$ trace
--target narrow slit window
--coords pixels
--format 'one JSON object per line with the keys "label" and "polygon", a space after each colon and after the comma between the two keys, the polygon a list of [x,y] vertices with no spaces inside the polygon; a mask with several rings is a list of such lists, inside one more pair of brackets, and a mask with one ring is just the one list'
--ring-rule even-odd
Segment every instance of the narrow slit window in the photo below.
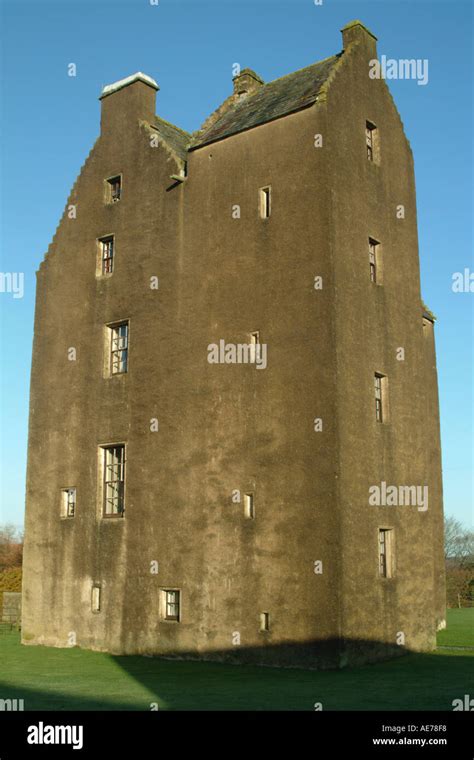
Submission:
{"label": "narrow slit window", "polygon": [[250,362],[256,362],[260,361],[260,331],[255,331],[250,333]]}
{"label": "narrow slit window", "polygon": [[271,187],[260,188],[259,194],[260,196],[260,214],[261,218],[269,218],[271,213]]}
{"label": "narrow slit window", "polygon": [[111,360],[110,371],[112,375],[126,373],[128,369],[129,327],[128,322],[122,322],[109,328],[111,332],[110,339]]}
{"label": "narrow slit window", "polygon": [[375,408],[376,418],[377,422],[383,422],[383,414],[382,381],[382,376],[378,374],[375,374],[374,379],[375,401]]}
{"label": "narrow slit window", "polygon": [[251,519],[255,519],[255,514],[254,493],[245,493],[244,496],[244,514],[246,518]]}
{"label": "narrow slit window", "polygon": [[366,137],[366,141],[367,159],[372,162],[375,162],[377,159],[377,127],[372,123],[366,120],[366,128],[365,133]]}
{"label": "narrow slit window", "polygon": [[387,377],[379,373],[375,373],[374,378],[375,413],[375,418],[378,423],[382,423],[387,422],[388,414],[388,401],[387,397],[388,379]]}
{"label": "narrow slit window", "polygon": [[392,537],[393,533],[393,529],[379,529],[379,573],[380,577],[389,578],[393,576],[393,542]]}
{"label": "narrow slit window", "polygon": [[114,240],[113,235],[105,238],[100,239],[99,242],[101,265],[101,274],[103,275],[112,274],[114,266]]}
{"label": "narrow slit window", "polygon": [[65,488],[61,490],[61,517],[66,518],[71,518],[75,516],[76,506],[76,488]]}
{"label": "narrow slit window", "polygon": [[369,237],[369,262],[370,278],[373,283],[378,283],[378,253],[379,243],[375,240]]}
{"label": "narrow slit window", "polygon": [[114,445],[103,448],[103,473],[104,477],[103,488],[103,512],[104,516],[123,516],[124,510],[125,457],[125,445]]}
{"label": "narrow slit window", "polygon": [[269,631],[270,629],[270,617],[268,612],[262,612],[260,615],[260,631]]}
{"label": "narrow slit window", "polygon": [[93,613],[99,613],[101,609],[101,587],[98,585],[92,585],[91,602],[91,609]]}

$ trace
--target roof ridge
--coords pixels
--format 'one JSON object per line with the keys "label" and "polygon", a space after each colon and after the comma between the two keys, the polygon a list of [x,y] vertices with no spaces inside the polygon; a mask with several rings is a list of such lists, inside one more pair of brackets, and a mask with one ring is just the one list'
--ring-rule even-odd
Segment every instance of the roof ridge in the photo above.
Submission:
{"label": "roof ridge", "polygon": [[264,83],[262,88],[259,88],[250,95],[252,96],[261,91],[265,87],[286,78],[302,72],[315,66],[325,63],[331,59],[335,59],[343,55],[344,51],[333,55],[321,60],[300,68],[269,81]]}
{"label": "roof ridge", "polygon": [[331,71],[342,62],[344,50],[263,84],[242,98],[235,99],[232,95],[218,107],[197,131],[192,133],[189,151],[216,141],[274,120],[312,105],[316,102]]}

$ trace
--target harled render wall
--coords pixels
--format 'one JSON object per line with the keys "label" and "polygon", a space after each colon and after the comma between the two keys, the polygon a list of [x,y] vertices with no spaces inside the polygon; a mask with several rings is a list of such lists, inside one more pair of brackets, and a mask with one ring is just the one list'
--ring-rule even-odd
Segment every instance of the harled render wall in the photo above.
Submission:
{"label": "harled render wall", "polygon": [[[376,57],[375,39],[361,29],[354,43],[346,50],[345,60],[327,100],[328,142],[333,186],[332,201],[331,237],[335,274],[335,294],[338,442],[342,561],[341,586],[341,622],[346,644],[342,662],[378,656],[391,644],[396,649],[434,649],[437,624],[445,615],[442,499],[439,424],[434,347],[423,327],[419,272],[415,186],[412,154],[400,118],[384,81],[369,79],[369,61]],[[384,482],[398,488],[413,485],[428,488],[428,505],[380,506],[369,504],[369,489]],[[376,559],[379,528],[393,528],[394,577],[380,579]],[[377,371],[388,377],[388,420],[381,424],[375,420],[374,375]],[[380,162],[368,162],[365,152],[365,121],[376,125],[380,151]],[[379,284],[370,281],[368,237],[380,242]]]}
{"label": "harled render wall", "polygon": [[[434,576],[442,573],[433,549],[441,515],[438,422],[420,414],[426,377],[435,404],[434,353],[421,360],[423,346],[411,156],[397,115],[382,82],[366,83],[364,66],[357,51],[344,57],[325,100],[316,106],[189,153],[187,182],[175,185],[170,177],[182,168],[164,144],[151,148],[149,130],[139,121],[153,121],[155,91],[141,82],[104,98],[102,132],[67,202],[77,205],[77,219],[64,217],[39,272],[32,374],[22,641],[67,647],[70,631],[80,646],[123,653],[146,652],[313,666],[336,665],[358,657],[387,655],[396,631],[406,631],[408,648],[431,647],[435,628]],[[125,442],[127,447],[125,517],[103,520],[97,496],[97,453],[100,443]],[[368,505],[368,487],[382,480],[404,484],[429,481],[430,507],[426,514],[410,506],[382,513]],[[207,345],[221,340],[243,344],[256,329],[268,347],[268,367],[208,364]],[[129,371],[127,375],[103,378],[103,332],[106,322],[130,319]],[[396,528],[397,576],[388,582],[378,577],[376,529],[389,519]],[[374,420],[373,371],[389,374],[392,422],[378,429]],[[96,238],[115,234],[115,273],[105,280],[96,278]],[[384,286],[372,286],[368,278],[367,236],[371,235],[384,242]],[[159,621],[159,587],[182,589],[182,622]],[[380,125],[383,166],[367,166],[364,139],[366,117]],[[59,488],[77,486],[77,514],[70,521],[59,518]],[[123,173],[123,198],[111,207],[103,203],[104,178]],[[234,490],[255,492],[255,520],[244,519],[243,504],[232,501]],[[258,217],[258,189],[271,185],[271,219]],[[91,613],[91,583],[102,584],[102,611]],[[407,217],[400,226],[391,210],[395,203],[406,203]],[[259,632],[259,613],[270,613],[270,632]],[[394,362],[395,347],[406,346],[405,363]],[[159,276],[159,291],[149,289],[151,276]],[[314,432],[314,418],[323,418],[323,432]],[[316,133],[324,135],[323,148],[313,146]],[[312,287],[316,276],[324,278],[322,291]],[[150,419],[159,419],[159,432],[150,432]],[[150,561],[159,561],[159,574],[150,574]],[[341,638],[361,643],[348,645],[341,654]],[[76,347],[77,360],[68,361],[69,347]],[[323,574],[314,573],[314,561],[322,561]]]}
{"label": "harled render wall", "polygon": [[[150,133],[134,119],[124,120],[118,107],[129,109],[123,91],[107,97],[101,135],[86,164],[67,204],[77,204],[77,219],[64,218],[39,272],[31,406],[23,641],[65,646],[72,631],[79,645],[119,652],[224,652],[252,659],[289,658],[280,648],[287,642],[305,642],[309,639],[335,640],[337,633],[337,565],[333,562],[321,576],[314,573],[314,562],[337,554],[337,513],[334,490],[334,410],[324,422],[324,433],[313,433],[314,418],[321,415],[321,398],[332,398],[333,377],[330,300],[314,290],[314,277],[320,275],[329,286],[325,154],[313,147],[313,115],[303,112],[190,154],[187,182],[174,187],[170,175],[179,170],[164,146],[150,148]],[[97,450],[100,443],[127,443],[126,509],[124,518],[103,519],[97,497]],[[258,329],[268,348],[268,367],[209,365],[207,346],[214,341],[248,342],[250,332]],[[103,378],[103,325],[121,319],[130,319],[129,371],[125,376]],[[182,622],[159,622],[158,591],[163,585],[182,589]],[[96,238],[115,234],[115,267],[110,279],[96,278]],[[77,486],[77,514],[71,521],[59,518],[59,488]],[[103,203],[103,178],[122,173],[124,191],[120,202],[109,207]],[[255,492],[256,520],[244,519],[243,504],[231,501],[234,490]],[[258,217],[258,189],[272,185],[272,217],[266,221]],[[102,584],[102,613],[90,613],[91,583]],[[259,633],[260,612],[270,612],[271,631]],[[308,662],[322,663],[328,659],[327,645],[323,654],[304,652]],[[149,290],[149,277],[159,276],[159,291]],[[150,419],[159,418],[159,433],[150,433]],[[159,561],[159,575],[150,574],[150,561]],[[70,346],[78,352],[76,362],[67,359]],[[240,220],[231,215],[235,203],[241,207]],[[233,645],[235,631],[240,634],[240,650]],[[289,160],[299,145],[299,160]]]}

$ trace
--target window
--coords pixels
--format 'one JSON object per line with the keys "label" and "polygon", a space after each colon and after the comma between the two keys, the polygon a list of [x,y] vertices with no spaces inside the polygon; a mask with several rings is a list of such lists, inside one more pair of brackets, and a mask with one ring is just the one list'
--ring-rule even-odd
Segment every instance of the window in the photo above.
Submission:
{"label": "window", "polygon": [[109,236],[104,238],[99,239],[100,266],[99,267],[100,274],[105,275],[112,274],[114,265],[114,236]]}
{"label": "window", "polygon": [[244,496],[244,513],[245,517],[250,519],[254,519],[255,515],[254,502],[254,493],[245,493]]}
{"label": "window", "polygon": [[378,158],[378,135],[376,126],[372,123],[366,120],[366,128],[365,132],[366,136],[366,141],[367,159],[372,162],[377,162]]}
{"label": "window", "polygon": [[123,516],[124,512],[124,494],[125,472],[125,446],[122,444],[103,447],[103,516]]}
{"label": "window", "polygon": [[262,612],[260,615],[260,631],[268,631],[270,630],[269,617],[269,613],[267,612]]}
{"label": "window", "polygon": [[380,373],[375,373],[374,376],[375,411],[376,421],[380,423],[387,423],[389,418],[388,380],[388,377]]}
{"label": "window", "polygon": [[250,362],[256,362],[260,360],[260,335],[259,331],[255,331],[250,333]]}
{"label": "window", "polygon": [[161,616],[163,620],[178,622],[180,621],[181,606],[180,591],[176,589],[162,589],[161,610]]}
{"label": "window", "polygon": [[369,237],[369,258],[370,278],[373,283],[378,283],[379,268],[378,263],[379,255],[379,243],[375,240]]}
{"label": "window", "polygon": [[426,337],[426,336],[430,335],[433,328],[433,323],[429,320],[423,317],[422,320],[423,335]]}
{"label": "window", "polygon": [[379,574],[381,577],[388,578],[392,577],[393,573],[393,542],[392,538],[393,534],[393,530],[384,528],[385,529],[379,529],[378,533],[379,559]]}
{"label": "window", "polygon": [[121,176],[116,176],[106,180],[107,202],[112,203],[118,202],[121,197]]}
{"label": "window", "polygon": [[375,404],[375,419],[379,422],[386,422],[386,401],[387,379],[384,375],[380,375],[377,371],[374,376]]}
{"label": "window", "polygon": [[91,600],[91,609],[93,613],[99,613],[101,608],[101,587],[95,583],[92,587]]}
{"label": "window", "polygon": [[110,374],[113,375],[126,373],[128,369],[128,344],[129,326],[128,322],[122,322],[109,326],[110,334]]}
{"label": "window", "polygon": [[76,498],[76,488],[65,488],[61,490],[61,517],[66,518],[71,518],[75,516]]}
{"label": "window", "polygon": [[261,218],[269,218],[271,213],[271,187],[260,188],[259,195],[259,209]]}

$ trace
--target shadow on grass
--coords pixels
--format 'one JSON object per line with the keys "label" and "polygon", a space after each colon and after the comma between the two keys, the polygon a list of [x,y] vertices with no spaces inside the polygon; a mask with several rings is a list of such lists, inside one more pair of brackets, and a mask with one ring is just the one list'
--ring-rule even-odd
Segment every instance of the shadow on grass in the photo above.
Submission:
{"label": "shadow on grass", "polygon": [[[452,702],[467,693],[474,677],[474,657],[457,651],[427,654],[404,653],[397,647],[398,658],[368,665],[334,670],[316,670],[263,667],[256,662],[263,657],[261,648],[239,648],[240,667],[214,661],[218,657],[229,659],[230,651],[212,652],[213,661],[182,659],[196,657],[196,653],[188,652],[175,659],[129,655],[119,656],[79,649],[60,649],[44,647],[22,647],[17,636],[8,646],[12,660],[0,668],[0,699],[25,699],[25,710],[151,710],[153,705],[170,710],[314,710],[317,702],[326,710],[452,710]],[[307,660],[308,644],[270,647],[275,663],[287,660],[289,653]],[[336,655],[341,643],[331,642],[314,642],[314,660]],[[375,655],[374,642],[346,641],[354,655],[367,655],[367,645]],[[387,656],[393,655],[393,648],[385,646]],[[264,648],[266,660],[269,654],[268,645]],[[376,643],[378,655],[382,645]],[[0,638],[0,658],[3,643]]]}

